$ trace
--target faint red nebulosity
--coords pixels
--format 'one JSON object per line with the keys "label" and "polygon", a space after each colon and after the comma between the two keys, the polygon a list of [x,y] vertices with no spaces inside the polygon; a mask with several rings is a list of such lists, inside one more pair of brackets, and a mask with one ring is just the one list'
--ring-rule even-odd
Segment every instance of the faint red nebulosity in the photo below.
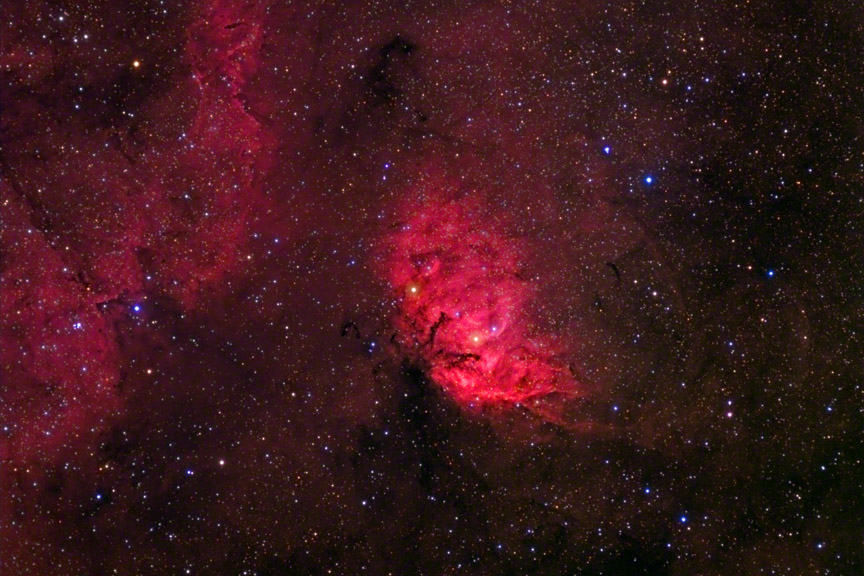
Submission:
{"label": "faint red nebulosity", "polygon": [[[0,183],[0,200],[4,206],[4,225],[2,229],[3,288],[0,292],[0,347],[3,369],[0,385],[0,459],[20,463],[63,447],[88,431],[97,433],[105,421],[124,409],[117,387],[122,377],[124,358],[118,347],[113,304],[169,296],[184,310],[196,309],[201,294],[246,265],[241,248],[250,235],[249,225],[262,201],[261,176],[268,169],[275,141],[249,106],[244,90],[259,69],[262,35],[259,22],[263,8],[252,8],[224,0],[203,1],[191,14],[182,56],[178,56],[174,88],[155,96],[132,115],[136,122],[126,130],[108,126],[93,134],[78,133],[72,119],[54,139],[68,138],[72,146],[54,146],[54,142],[39,140],[41,131],[13,123],[25,115],[9,114],[8,131],[19,134],[11,170],[4,164],[4,181]],[[151,57],[130,62],[140,77],[157,74]],[[27,149],[51,148],[50,163],[33,163]],[[139,130],[149,137],[132,138],[135,126],[164,125],[164,130]],[[50,65],[63,68],[69,56],[58,52]],[[58,220],[51,227],[38,224]]]}
{"label": "faint red nebulosity", "polygon": [[421,186],[410,195],[416,201],[405,208],[406,217],[383,241],[382,271],[396,292],[399,303],[394,323],[399,351],[422,365],[431,379],[464,406],[481,407],[494,404],[522,405],[550,420],[557,420],[558,410],[550,410],[548,402],[579,396],[579,386],[562,354],[555,337],[538,329],[532,317],[536,294],[534,283],[521,272],[532,253],[528,241],[508,232],[510,226],[478,192],[460,190],[458,184],[436,181]]}

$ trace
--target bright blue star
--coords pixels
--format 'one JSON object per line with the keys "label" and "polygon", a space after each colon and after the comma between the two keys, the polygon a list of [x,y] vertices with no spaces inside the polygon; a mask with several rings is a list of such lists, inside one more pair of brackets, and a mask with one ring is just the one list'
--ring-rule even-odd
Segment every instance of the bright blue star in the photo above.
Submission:
{"label": "bright blue star", "polygon": [[772,269],[769,269],[767,272],[767,276],[770,277],[774,277],[775,273],[776,272]]}
{"label": "bright blue star", "polygon": [[609,155],[611,152],[611,147],[607,145],[608,146],[604,146],[603,150],[604,154]]}
{"label": "bright blue star", "polygon": [[133,312],[137,312],[136,313],[141,311],[141,306],[137,304],[134,304],[132,308]]}
{"label": "bright blue star", "polygon": [[644,181],[647,185],[651,185],[652,184],[654,180],[653,176],[649,175],[647,175],[644,177]]}

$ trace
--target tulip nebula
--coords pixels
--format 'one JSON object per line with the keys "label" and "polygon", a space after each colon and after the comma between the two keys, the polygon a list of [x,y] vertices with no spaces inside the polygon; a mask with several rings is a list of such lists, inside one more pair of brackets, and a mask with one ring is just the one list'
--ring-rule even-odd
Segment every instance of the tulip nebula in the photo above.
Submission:
{"label": "tulip nebula", "polygon": [[399,301],[395,337],[410,356],[424,363],[428,376],[461,403],[475,404],[520,403],[532,406],[551,396],[569,396],[575,394],[577,387],[551,336],[530,328],[529,304],[533,295],[531,281],[523,276],[524,260],[530,258],[523,241],[502,232],[507,226],[493,208],[482,204],[471,191],[460,190],[450,183],[434,181],[411,193],[411,198],[419,198],[419,207],[405,221],[396,224],[398,230],[382,241],[388,252],[382,265]]}
{"label": "tulip nebula", "polygon": [[382,2],[88,1],[11,0],[3,5],[0,72],[0,574],[11,575],[573,574],[586,575],[860,574],[864,572],[864,388],[864,276],[864,14],[857,2],[474,1]]}

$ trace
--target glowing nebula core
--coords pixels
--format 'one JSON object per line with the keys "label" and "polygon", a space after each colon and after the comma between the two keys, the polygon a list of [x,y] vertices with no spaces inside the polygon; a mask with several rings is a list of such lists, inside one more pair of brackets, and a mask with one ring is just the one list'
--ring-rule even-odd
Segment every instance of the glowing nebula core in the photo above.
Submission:
{"label": "glowing nebula core", "polygon": [[575,397],[579,389],[554,337],[538,329],[533,319],[534,285],[523,269],[531,251],[529,243],[513,233],[497,211],[475,191],[463,192],[451,184],[437,182],[408,196],[422,199],[406,210],[407,217],[388,238],[384,269],[388,280],[396,291],[399,303],[395,320],[396,342],[403,354],[422,365],[430,378],[462,405],[517,404],[533,409],[553,398]]}

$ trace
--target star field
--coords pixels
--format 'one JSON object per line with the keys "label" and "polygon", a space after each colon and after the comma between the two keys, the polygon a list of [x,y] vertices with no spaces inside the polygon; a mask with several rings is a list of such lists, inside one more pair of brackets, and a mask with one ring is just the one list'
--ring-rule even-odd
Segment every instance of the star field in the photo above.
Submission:
{"label": "star field", "polygon": [[295,574],[854,575],[864,573],[864,288],[864,13],[854,1],[794,2],[237,2],[232,0],[63,2],[14,0],[3,8],[0,75],[0,574],[185,574],[282,575]]}

